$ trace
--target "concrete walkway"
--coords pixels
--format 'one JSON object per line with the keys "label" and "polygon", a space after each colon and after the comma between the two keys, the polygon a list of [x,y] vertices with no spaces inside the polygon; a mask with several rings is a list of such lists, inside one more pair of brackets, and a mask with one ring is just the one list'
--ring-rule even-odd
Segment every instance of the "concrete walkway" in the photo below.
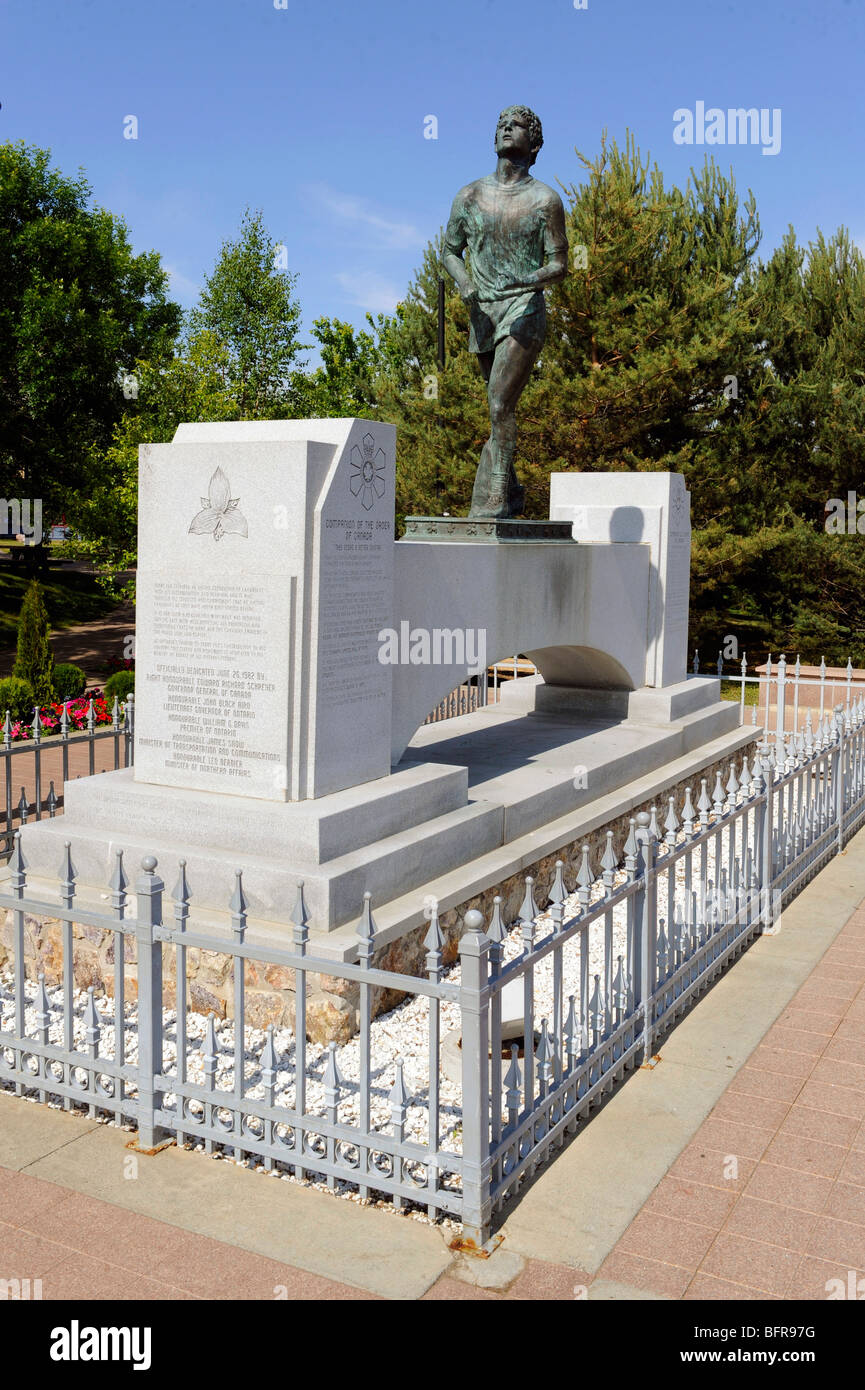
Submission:
{"label": "concrete walkway", "polygon": [[[49,641],[57,663],[70,662],[83,667],[88,679],[88,687],[103,686],[107,677],[103,668],[112,657],[123,658],[126,643],[135,631],[135,612],[133,603],[124,603],[96,621],[52,631]],[[0,677],[11,674],[16,656],[15,647],[0,651]]]}
{"label": "concrete walkway", "polygon": [[508,1209],[500,1248],[487,1260],[453,1254],[441,1229],[172,1147],[151,1158],[130,1153],[128,1132],[0,1094],[0,1279],[41,1278],[43,1299],[162,1298],[616,1299],[779,1298],[826,1299],[828,1281],[865,1278],[865,834],[860,834],[785,911],[778,934],[761,938],[668,1038],[658,1067],[638,1072]]}

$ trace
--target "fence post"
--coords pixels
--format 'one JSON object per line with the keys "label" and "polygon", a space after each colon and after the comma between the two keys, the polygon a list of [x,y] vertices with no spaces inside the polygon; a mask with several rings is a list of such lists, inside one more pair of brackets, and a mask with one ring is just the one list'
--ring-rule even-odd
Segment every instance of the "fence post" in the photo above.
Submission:
{"label": "fence post", "polygon": [[462,1217],[464,1242],[481,1248],[490,1236],[491,1204],[490,1180],[491,1168],[490,1148],[489,1043],[488,1007],[489,999],[489,939],[471,918],[481,918],[479,913],[466,913],[466,925],[471,928],[462,938],[460,944],[461,979],[460,1004],[462,1043]]}
{"label": "fence post", "polygon": [[844,842],[845,776],[844,760],[846,751],[845,746],[844,707],[839,704],[835,711],[835,721],[838,737],[838,743],[833,765],[833,778],[835,794],[835,811],[837,823],[837,852],[842,853]]}
{"label": "fence post", "polygon": [[770,930],[773,925],[770,907],[774,869],[773,856],[774,768],[768,739],[765,735],[758,747],[762,775],[764,800],[761,808],[759,858],[760,921],[761,933]]}
{"label": "fence post", "polygon": [[656,948],[657,926],[655,865],[655,842],[650,829],[650,815],[641,811],[636,817],[635,836],[639,852],[638,868],[641,884],[637,900],[634,922],[637,935],[634,951],[635,982],[634,1003],[643,1007],[643,1066],[651,1064],[653,1055],[653,1017],[656,968]]}
{"label": "fence post", "polygon": [[158,862],[154,856],[146,856],[141,863],[142,872],[136,883],[137,903],[136,938],[138,982],[138,1147],[145,1150],[157,1147],[164,1136],[164,1130],[156,1125],[155,1113],[161,1106],[163,1097],[155,1078],[161,1074],[163,1062],[162,1007],[162,943],[153,939],[154,927],[162,925],[162,897],[164,882],[154,873]]}

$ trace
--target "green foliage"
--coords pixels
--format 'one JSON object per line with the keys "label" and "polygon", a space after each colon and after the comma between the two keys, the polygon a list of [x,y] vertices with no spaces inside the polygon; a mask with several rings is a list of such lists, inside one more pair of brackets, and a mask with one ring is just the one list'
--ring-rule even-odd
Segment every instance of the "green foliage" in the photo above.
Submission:
{"label": "green foliage", "polygon": [[29,682],[14,676],[0,679],[0,719],[4,718],[8,710],[12,720],[32,720],[36,701],[33,689]]}
{"label": "green foliage", "polygon": [[285,412],[292,374],[300,348],[298,339],[300,307],[292,295],[297,277],[275,267],[279,249],[264,227],[261,212],[245,212],[238,241],[223,243],[215,269],[207,278],[197,308],[192,311],[189,325],[192,336],[209,331],[223,354],[221,370],[223,388],[234,398],[241,419],[277,418]]}
{"label": "green foliage", "polygon": [[53,694],[54,657],[50,647],[48,617],[40,585],[36,579],[28,585],[18,622],[17,653],[13,671],[14,676],[29,683],[39,706],[51,701]]}
{"label": "green foliage", "polygon": [[86,674],[82,668],[72,663],[57,663],[54,668],[54,697],[57,701],[62,702],[74,699],[83,694],[86,687],[87,679]]}
{"label": "green foliage", "polygon": [[381,334],[386,320],[380,315],[376,321],[367,313],[367,319],[371,332],[355,330],[352,325],[337,319],[319,318],[314,321],[312,333],[319,345],[323,365],[310,373],[297,372],[293,381],[296,411],[299,418],[346,417],[357,415],[369,418],[383,418],[378,414],[375,383],[377,374],[384,357],[381,345]]}
{"label": "green foliage", "polygon": [[123,670],[115,672],[106,682],[103,691],[106,702],[110,706],[116,696],[122,704],[131,692],[134,696],[135,676],[134,671]]}
{"label": "green foliage", "polygon": [[0,488],[3,496],[41,497],[45,527],[65,512],[70,496],[88,489],[88,467],[95,449],[106,446],[125,409],[120,377],[141,358],[162,355],[176,336],[181,310],[166,298],[167,277],[155,252],[133,255],[126,225],[103,209],[90,207],[90,189],[82,173],[71,179],[49,167],[50,152],[22,144],[0,144]]}
{"label": "green foliage", "polygon": [[302,415],[303,377],[297,360],[300,307],[292,295],[295,277],[274,267],[277,247],[265,230],[260,214],[245,213],[238,241],[223,243],[218,261],[172,353],[137,359],[133,368],[138,392],[107,442],[93,456],[94,484],[66,510],[81,540],[68,544],[66,550],[99,566],[107,591],[117,598],[131,597],[135,585],[128,573],[136,563],[138,451],[140,444],[169,442],[181,422],[274,418]]}

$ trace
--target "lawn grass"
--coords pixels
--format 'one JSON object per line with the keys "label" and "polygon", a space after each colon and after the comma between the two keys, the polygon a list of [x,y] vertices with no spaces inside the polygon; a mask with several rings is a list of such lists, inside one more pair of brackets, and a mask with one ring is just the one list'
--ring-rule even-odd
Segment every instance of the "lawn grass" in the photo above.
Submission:
{"label": "lawn grass", "polygon": [[[741,681],[729,679],[721,679],[721,698],[725,700],[732,700],[739,701],[741,697]],[[744,702],[746,706],[754,706],[758,704],[759,687],[758,683],[748,681],[745,685],[745,697]]]}
{"label": "lawn grass", "polygon": [[[46,571],[38,577],[42,586],[44,599],[52,629],[62,629],[97,620],[117,607],[116,600],[109,598],[99,586],[96,575],[63,565],[49,565]],[[0,561],[0,649],[14,648],[17,638],[17,622],[29,578],[7,562]]]}

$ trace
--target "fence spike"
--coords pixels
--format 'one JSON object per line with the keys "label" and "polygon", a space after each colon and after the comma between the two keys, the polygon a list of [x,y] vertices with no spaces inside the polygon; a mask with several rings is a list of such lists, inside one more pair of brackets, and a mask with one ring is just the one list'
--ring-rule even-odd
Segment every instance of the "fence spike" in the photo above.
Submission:
{"label": "fence spike", "polygon": [[501,906],[502,900],[500,896],[496,895],[493,901],[493,909],[489,925],[486,934],[494,944],[500,945],[505,936],[505,928],[502,917]]}
{"label": "fence spike", "polygon": [[235,870],[235,889],[229,904],[231,913],[232,929],[237,937],[242,940],[247,924],[247,900],[243,889],[242,870]]}
{"label": "fence spike", "polygon": [[42,724],[39,706],[34,706],[34,716],[31,729],[31,737],[35,742],[40,743],[43,725]]}
{"label": "fence spike", "polygon": [[575,995],[571,994],[569,998],[569,1005],[565,1023],[564,1034],[566,1052],[570,1064],[579,1054],[579,1030],[576,1016]]}
{"label": "fence spike", "polygon": [[625,869],[630,881],[634,880],[636,873],[639,850],[639,846],[636,836],[636,818],[629,818],[629,833],[624,846]]}
{"label": "fence spike", "polygon": [[511,1048],[511,1062],[504,1079],[506,1099],[506,1105],[509,1111],[514,1112],[519,1111],[522,1083],[522,1075],[518,1060],[518,1046],[515,1042]]}
{"label": "fence spike", "polygon": [[88,733],[93,733],[95,720],[95,707],[93,698],[89,698],[87,717]]}
{"label": "fence spike", "polygon": [[21,830],[15,832],[13,844],[13,851],[10,862],[11,872],[11,880],[13,888],[17,890],[23,889],[26,885],[26,874],[27,862],[23,854],[21,835]]}
{"label": "fence spike", "polygon": [[112,725],[115,729],[119,728],[120,716],[120,709],[118,696],[115,694],[113,702],[111,714],[112,718]]}
{"label": "fence spike", "polygon": [[21,785],[21,795],[17,808],[19,817],[22,823],[26,822],[29,814],[29,806],[26,794],[25,786]]}
{"label": "fence spike", "polygon": [[696,816],[696,812],[693,803],[691,786],[687,786],[685,790],[685,800],[682,813],[684,832],[687,838],[692,838],[694,834]]}
{"label": "fence spike", "polygon": [[612,890],[614,876],[618,865],[613,846],[613,831],[609,829],[606,833],[606,841],[604,853],[600,862],[605,885]]}
{"label": "fence spike", "polygon": [[404,1123],[406,1109],[409,1097],[404,1080],[404,1063],[402,1058],[398,1058],[395,1063],[395,1081],[389,1095],[389,1101],[392,1121],[396,1126]]}
{"label": "fence spike", "polygon": [[75,880],[77,876],[77,872],[72,862],[71,855],[71,841],[65,841],[64,854],[60,870],[61,892],[63,897],[69,900],[71,906],[71,900],[75,893]]}
{"label": "fence spike", "polygon": [[272,1090],[275,1085],[277,1072],[277,1059],[274,1042],[274,1029],[273,1024],[269,1024],[266,1033],[266,1039],[261,1058],[261,1071],[262,1081],[267,1090]]}
{"label": "fence spike", "polygon": [[4,741],[4,747],[10,747],[12,739],[12,723],[10,711],[7,709],[5,717],[3,729]]}
{"label": "fence spike", "polygon": [[589,844],[585,841],[581,848],[581,861],[576,881],[580,892],[580,901],[587,903],[590,890],[595,881],[595,876],[591,868],[589,854]]}
{"label": "fence spike", "polygon": [[728,779],[726,784],[727,804],[730,811],[734,809],[737,803],[739,790],[739,783],[736,775],[735,764],[731,761]]}
{"label": "fence spike", "polygon": [[118,849],[115,853],[115,866],[109,884],[112,896],[112,908],[122,917],[126,903],[128,881],[123,864],[123,849]]}
{"label": "fence spike", "polygon": [[617,1010],[624,1012],[627,1006],[628,989],[623,966],[623,957],[620,953],[617,957],[617,969],[612,984],[613,1002]]}
{"label": "fence spike", "polygon": [[539,913],[539,909],[535,899],[533,890],[534,880],[532,876],[527,876],[525,880],[525,894],[519,912],[519,920],[524,927],[533,924]]}
{"label": "fence spike", "polygon": [[549,893],[549,901],[553,904],[559,906],[565,902],[567,895],[563,877],[564,869],[564,862],[560,859],[555,862],[555,872],[553,881]]}
{"label": "fence spike", "polygon": [[57,800],[53,778],[49,783],[49,792],[47,798],[47,806],[49,818],[53,818],[56,816],[57,804]]}
{"label": "fence spike", "polygon": [[591,1024],[596,1034],[600,1034],[602,1030],[601,1023],[604,1011],[603,996],[600,984],[600,974],[594,974],[594,988],[590,998],[588,1011]]}
{"label": "fence spike", "polygon": [[323,1081],[325,1106],[333,1110],[338,1107],[342,1081],[336,1058],[337,1044],[334,1040],[328,1044],[327,1053],[327,1059]]}
{"label": "fence spike", "polygon": [[304,948],[308,938],[308,924],[309,920],[304,895],[304,880],[298,882],[296,899],[290,918],[293,928],[293,935],[294,943]]}
{"label": "fence spike", "polygon": [[68,702],[64,701],[62,708],[60,724],[61,737],[65,739],[68,737],[69,723]]}
{"label": "fence spike", "polygon": [[548,1086],[552,1078],[553,1072],[553,1060],[546,1018],[541,1018],[538,1042],[535,1055],[537,1074],[544,1086]]}
{"label": "fence spike", "polygon": [[711,810],[711,802],[708,795],[707,786],[707,778],[701,779],[701,790],[697,805],[697,809],[700,814],[700,824],[702,829],[709,825],[709,813]]}
{"label": "fence spike", "polygon": [[94,996],[94,988],[91,984],[88,988],[87,995],[88,995],[84,1018],[85,1030],[85,1041],[87,1046],[94,1051],[98,1051],[101,1027],[99,1017],[96,1010]]}
{"label": "fence spike", "polygon": [[217,1047],[215,1029],[215,1014],[211,1011],[208,1015],[206,1024],[203,1063],[203,1069],[208,1085],[212,1086],[217,1066]]}
{"label": "fence spike", "polygon": [[363,906],[361,916],[356,927],[356,932],[361,941],[358,949],[358,959],[363,965],[368,965],[372,957],[374,945],[375,926],[371,909],[371,894],[368,890],[363,896]]}
{"label": "fence spike", "polygon": [[42,1036],[43,1045],[47,1040],[47,1034],[50,1027],[51,1015],[50,1005],[45,984],[45,977],[44,972],[40,972],[38,979],[38,984],[35,1003],[36,1013],[35,1022]]}
{"label": "fence spike", "polygon": [[660,831],[657,818],[657,808],[653,804],[650,810],[650,816],[648,830],[650,837],[656,841],[660,839]]}
{"label": "fence spike", "polygon": [[665,835],[665,842],[671,847],[676,845],[679,826],[679,821],[675,807],[675,800],[674,796],[670,796],[668,800],[668,812],[664,823]]}
{"label": "fence spike", "polygon": [[716,769],[716,778],[712,796],[712,804],[715,814],[719,817],[723,815],[725,800],[725,796],[722,778],[720,768]]}
{"label": "fence spike", "polygon": [[424,940],[424,944],[427,955],[426,966],[428,972],[439,969],[441,965],[442,948],[444,943],[444,938],[440,927],[437,902],[431,907],[430,924]]}
{"label": "fence spike", "polygon": [[180,859],[178,866],[178,878],[172,893],[172,898],[175,904],[175,917],[183,923],[189,915],[189,904],[191,895],[186,872],[187,859]]}

